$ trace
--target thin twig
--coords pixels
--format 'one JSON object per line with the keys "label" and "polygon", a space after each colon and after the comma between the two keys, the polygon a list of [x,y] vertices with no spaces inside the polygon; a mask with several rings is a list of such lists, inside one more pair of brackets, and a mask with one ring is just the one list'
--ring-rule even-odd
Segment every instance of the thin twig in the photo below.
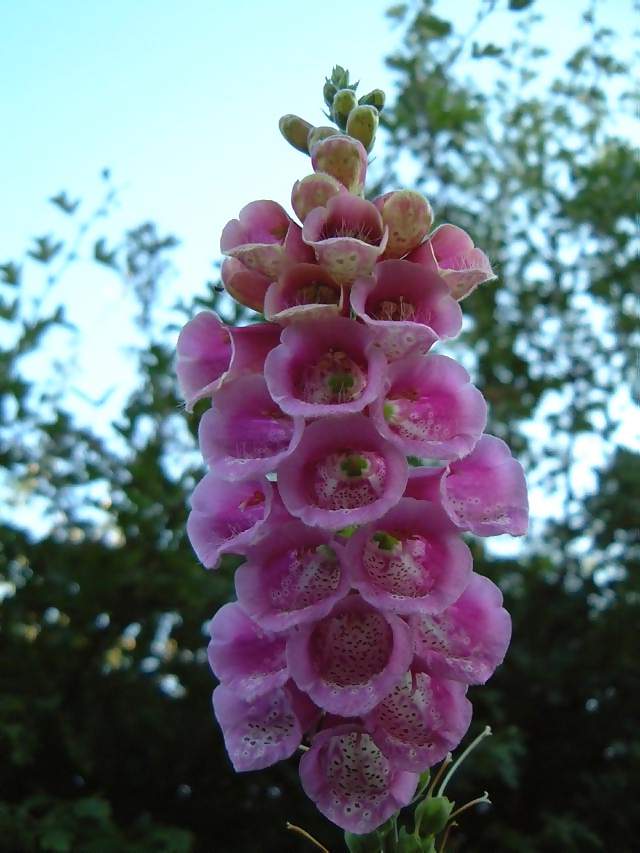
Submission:
{"label": "thin twig", "polygon": [[303,837],[309,841],[323,853],[330,853],[330,851],[306,831],[302,828],[287,821],[286,826],[287,830],[291,831]]}
{"label": "thin twig", "polygon": [[490,804],[491,802],[489,798],[488,792],[485,791],[483,795],[467,803],[456,810],[450,815],[450,819],[454,818],[473,806],[482,803],[486,803]]}
{"label": "thin twig", "polygon": [[442,843],[437,853],[444,853],[449,837],[450,833],[453,828],[458,826],[457,822],[452,822],[447,825],[443,839]]}
{"label": "thin twig", "polygon": [[468,755],[483,739],[492,734],[490,726],[486,726],[484,730],[474,739],[453,764],[444,778],[442,783],[439,788],[437,795],[442,796],[450,779],[451,779],[457,769]]}
{"label": "thin twig", "polygon": [[453,759],[452,754],[448,752],[437,771],[433,779],[427,788],[425,795],[427,798],[435,788],[447,767],[452,763]]}

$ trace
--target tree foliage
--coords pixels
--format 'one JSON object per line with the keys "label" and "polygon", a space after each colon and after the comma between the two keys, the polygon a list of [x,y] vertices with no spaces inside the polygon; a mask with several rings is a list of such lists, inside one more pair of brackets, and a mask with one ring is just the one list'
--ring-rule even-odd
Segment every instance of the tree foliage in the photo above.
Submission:
{"label": "tree foliage", "polygon": [[[514,619],[514,640],[506,663],[489,687],[471,695],[478,727],[491,724],[496,734],[478,750],[450,791],[459,803],[490,789],[492,810],[466,816],[450,839],[449,850],[550,851],[633,850],[638,829],[631,786],[640,753],[637,725],[640,692],[635,655],[639,599],[640,456],[620,441],[637,375],[637,248],[632,221],[640,175],[631,140],[617,127],[631,107],[630,73],[598,3],[585,10],[584,41],[554,76],[536,37],[536,3],[509,2],[515,33],[512,43],[499,44],[489,24],[497,2],[479,2],[476,26],[465,36],[427,0],[389,10],[404,40],[389,62],[398,84],[385,115],[389,157],[379,170],[385,190],[407,182],[394,169],[400,150],[410,150],[417,185],[431,200],[440,220],[461,224],[491,256],[500,282],[482,287],[464,303],[469,321],[458,351],[490,402],[490,431],[507,439],[529,468],[531,481],[550,506],[517,557],[503,558],[473,545],[480,570],[501,584]],[[118,241],[101,231],[115,197],[108,172],[104,174],[105,198],[87,214],[82,200],[64,191],[49,199],[61,216],[60,233],[36,236],[21,257],[0,264],[0,488],[7,508],[0,532],[0,745],[0,849],[10,851],[273,851],[309,849],[300,837],[285,834],[286,819],[302,825],[335,852],[344,844],[300,793],[293,761],[256,774],[233,775],[208,709],[213,684],[206,662],[206,621],[233,591],[230,569],[208,574],[198,566],[184,535],[187,496],[199,474],[192,426],[181,411],[172,372],[176,326],[197,307],[215,306],[235,322],[233,312],[212,286],[195,306],[175,305],[170,326],[154,316],[154,303],[169,273],[177,240],[147,222],[127,230]],[[110,434],[78,424],[69,394],[73,366],[63,357],[40,379],[27,369],[30,358],[51,352],[52,335],[74,332],[54,297],[59,283],[80,257],[96,264],[134,289],[141,343],[135,357],[140,382]]]}

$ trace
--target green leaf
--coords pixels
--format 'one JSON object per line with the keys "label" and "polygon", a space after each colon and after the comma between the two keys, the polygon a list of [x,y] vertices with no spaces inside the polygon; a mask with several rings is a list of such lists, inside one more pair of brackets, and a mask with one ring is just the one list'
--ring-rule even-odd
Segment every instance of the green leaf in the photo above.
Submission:
{"label": "green leaf", "polygon": [[445,828],[454,805],[452,801],[445,797],[428,797],[421,802],[416,806],[414,818],[415,822],[416,830],[422,838],[438,834]]}
{"label": "green leaf", "polygon": [[424,14],[420,13],[416,18],[414,24],[414,29],[425,39],[435,39],[444,37],[450,34],[452,30],[452,26],[450,22],[431,14]]}
{"label": "green leaf", "polygon": [[532,5],[533,5],[534,0],[509,0],[509,9],[513,11],[519,11],[524,10]]}
{"label": "green leaf", "polygon": [[60,252],[64,244],[62,241],[54,242],[50,236],[46,236],[33,239],[37,247],[27,252],[28,256],[42,263],[47,263]]}
{"label": "green leaf", "polygon": [[398,852],[401,853],[423,853],[423,843],[421,839],[417,838],[413,835],[408,833],[405,827],[401,827],[399,835]]}
{"label": "green leaf", "polygon": [[349,832],[345,832],[345,843],[350,853],[380,853],[381,847],[379,837],[377,832],[373,832],[366,835],[357,835]]}
{"label": "green leaf", "polygon": [[97,262],[112,268],[117,268],[116,255],[117,257],[117,250],[108,251],[105,238],[101,238],[96,241],[94,248],[94,258]]}
{"label": "green leaf", "polygon": [[52,197],[48,200],[68,215],[72,215],[78,207],[80,203],[80,199],[73,201],[69,199],[65,191],[63,191]]}
{"label": "green leaf", "polygon": [[481,47],[475,41],[472,50],[472,57],[474,58],[497,57],[503,55],[504,49],[498,46],[493,43],[489,43]]}
{"label": "green leaf", "polygon": [[8,262],[0,265],[0,281],[5,284],[12,286],[18,285],[20,281],[20,274],[21,270],[19,266],[12,262]]}

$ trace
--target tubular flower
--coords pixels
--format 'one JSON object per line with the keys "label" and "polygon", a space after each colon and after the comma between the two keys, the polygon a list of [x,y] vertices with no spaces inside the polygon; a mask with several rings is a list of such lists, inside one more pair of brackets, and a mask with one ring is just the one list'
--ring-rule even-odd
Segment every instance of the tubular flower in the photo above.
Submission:
{"label": "tubular flower", "polygon": [[486,433],[487,405],[465,369],[453,359],[429,350],[461,332],[462,314],[458,301],[494,275],[487,259],[463,230],[447,224],[433,230],[430,202],[412,190],[396,190],[370,202],[363,199],[368,155],[357,135],[370,147],[363,116],[375,130],[380,91],[359,104],[344,70],[336,66],[337,84],[327,79],[324,98],[345,133],[289,116],[282,123],[285,139],[310,156],[314,173],[295,183],[290,199],[299,224],[275,201],[251,201],[224,229],[222,278],[228,295],[265,316],[266,321],[231,328],[212,312],[201,312],[188,322],[178,337],[176,371],[188,412],[201,399],[211,401],[199,423],[199,446],[208,470],[194,489],[186,530],[198,559],[208,568],[216,568],[226,553],[246,559],[234,572],[237,600],[223,606],[211,620],[208,658],[219,684],[213,694],[213,706],[232,765],[238,771],[258,770],[305,750],[298,767],[303,788],[324,815],[350,833],[369,834],[412,800],[420,775],[457,746],[472,721],[467,686],[485,683],[505,657],[512,627],[498,587],[473,571],[472,552],[461,537],[464,531],[481,536],[525,533],[529,516],[524,472],[503,441]]}

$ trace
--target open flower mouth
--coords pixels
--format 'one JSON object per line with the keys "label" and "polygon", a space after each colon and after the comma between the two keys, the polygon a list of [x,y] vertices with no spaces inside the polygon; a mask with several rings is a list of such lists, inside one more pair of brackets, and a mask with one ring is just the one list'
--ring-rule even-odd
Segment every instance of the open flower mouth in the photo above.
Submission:
{"label": "open flower mouth", "polygon": [[329,404],[336,404],[354,401],[362,394],[367,385],[367,376],[366,369],[342,350],[330,349],[314,364],[304,368],[298,383],[297,392],[300,399],[308,403]]}
{"label": "open flower mouth", "polygon": [[[400,296],[398,299],[385,299],[379,302],[370,312],[370,316],[376,320],[385,321],[401,321],[422,322],[427,323],[430,316],[430,312],[420,312],[413,303]],[[425,314],[425,317],[418,317],[419,313]]]}
{"label": "open flower mouth", "polygon": [[340,289],[337,287],[333,287],[322,281],[314,281],[300,288],[296,293],[292,305],[324,304],[331,305],[333,304],[338,305],[340,300]]}
{"label": "open flower mouth", "polygon": [[386,464],[383,455],[369,451],[356,451],[349,449],[330,454],[315,464],[310,484],[310,498],[317,506],[327,510],[335,510],[352,509],[371,504],[378,500],[384,491],[386,482]]}

